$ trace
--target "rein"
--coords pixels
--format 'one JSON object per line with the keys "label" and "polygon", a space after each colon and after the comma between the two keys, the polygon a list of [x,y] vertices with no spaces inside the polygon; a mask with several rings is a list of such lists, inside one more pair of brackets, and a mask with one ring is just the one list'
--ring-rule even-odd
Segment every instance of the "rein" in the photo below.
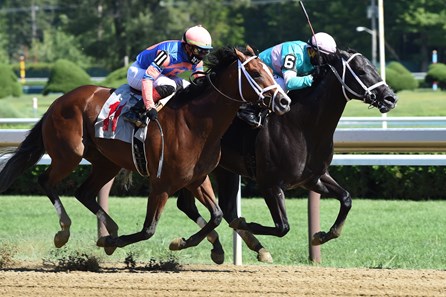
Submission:
{"label": "rein", "polygon": [[[356,74],[350,66],[349,63],[354,57],[361,55],[360,53],[354,53],[346,62],[342,57],[342,63],[343,67],[342,74],[342,79],[341,77],[333,66],[329,64],[328,65],[342,86],[342,90],[345,98],[347,102],[353,98],[349,98],[346,92],[346,90],[358,98],[363,99],[369,98],[373,101],[375,96],[371,91],[382,85],[388,86],[383,80],[369,87],[365,86],[365,85]],[[346,69],[348,69],[351,74],[362,88],[363,88],[365,94],[360,94],[351,89],[345,82]]]}

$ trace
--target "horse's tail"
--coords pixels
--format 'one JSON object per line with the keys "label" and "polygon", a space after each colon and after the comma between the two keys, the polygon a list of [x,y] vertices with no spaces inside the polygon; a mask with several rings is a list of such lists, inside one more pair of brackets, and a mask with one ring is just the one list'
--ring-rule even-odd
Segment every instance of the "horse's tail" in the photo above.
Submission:
{"label": "horse's tail", "polygon": [[[30,131],[24,141],[15,149],[4,149],[0,151],[0,193],[6,191],[11,185],[24,171],[37,163],[45,152],[42,134],[42,127],[43,121],[46,115],[44,115],[34,126]],[[12,157],[8,158],[8,154],[12,154]]]}

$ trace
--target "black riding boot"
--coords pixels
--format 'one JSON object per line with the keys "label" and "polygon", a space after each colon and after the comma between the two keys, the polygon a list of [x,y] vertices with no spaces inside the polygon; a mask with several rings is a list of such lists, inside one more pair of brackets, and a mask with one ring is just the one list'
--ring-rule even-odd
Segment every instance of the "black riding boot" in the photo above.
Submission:
{"label": "black riding boot", "polygon": [[124,120],[132,123],[138,128],[145,127],[146,123],[146,109],[144,105],[143,99],[140,99],[135,105],[131,107],[129,111],[123,114],[122,115],[122,116]]}
{"label": "black riding boot", "polygon": [[258,128],[262,126],[261,122],[261,118],[258,110],[253,106],[248,106],[244,108],[240,108],[237,114],[238,117],[245,122],[250,126],[253,128]]}

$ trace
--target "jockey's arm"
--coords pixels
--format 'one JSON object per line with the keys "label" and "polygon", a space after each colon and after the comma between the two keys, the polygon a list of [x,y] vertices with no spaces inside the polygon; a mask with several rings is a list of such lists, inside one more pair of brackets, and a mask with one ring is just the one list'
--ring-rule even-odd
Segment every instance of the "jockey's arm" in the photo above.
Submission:
{"label": "jockey's arm", "polygon": [[194,67],[193,72],[192,74],[193,78],[196,78],[201,77],[206,75],[202,72],[204,71],[203,61],[200,62]]}
{"label": "jockey's arm", "polygon": [[155,104],[153,98],[153,86],[154,82],[159,76],[166,65],[168,65],[170,59],[168,53],[165,51],[159,51],[155,58],[146,70],[142,80],[142,89],[141,87],[142,97],[143,101],[146,108],[148,110],[155,107]]}
{"label": "jockey's arm", "polygon": [[310,87],[312,85],[313,79],[312,75],[297,76],[296,72],[292,70],[287,70],[282,72],[286,87],[287,90],[292,90],[301,89],[306,87]]}
{"label": "jockey's arm", "polygon": [[313,79],[312,75],[297,76],[297,69],[300,69],[302,64],[304,63],[301,55],[289,53],[284,56],[283,60],[283,64],[281,68],[282,72],[282,76],[284,80],[287,91],[292,90],[300,89],[311,86]]}

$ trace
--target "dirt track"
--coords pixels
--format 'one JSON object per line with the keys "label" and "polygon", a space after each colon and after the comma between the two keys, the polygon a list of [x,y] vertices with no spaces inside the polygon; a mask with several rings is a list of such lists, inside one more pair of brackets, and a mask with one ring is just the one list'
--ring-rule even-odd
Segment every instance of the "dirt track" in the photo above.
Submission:
{"label": "dirt track", "polygon": [[446,296],[446,271],[424,270],[388,270],[366,269],[342,269],[296,266],[275,266],[193,265],[183,266],[179,272],[158,272],[142,271],[130,272],[126,269],[106,269],[102,273],[86,272],[51,272],[38,268],[21,268],[0,271],[0,296],[43,296],[47,297],[94,296],[108,297],[121,296],[179,296],[183,294],[188,297],[201,296],[319,296]]}

